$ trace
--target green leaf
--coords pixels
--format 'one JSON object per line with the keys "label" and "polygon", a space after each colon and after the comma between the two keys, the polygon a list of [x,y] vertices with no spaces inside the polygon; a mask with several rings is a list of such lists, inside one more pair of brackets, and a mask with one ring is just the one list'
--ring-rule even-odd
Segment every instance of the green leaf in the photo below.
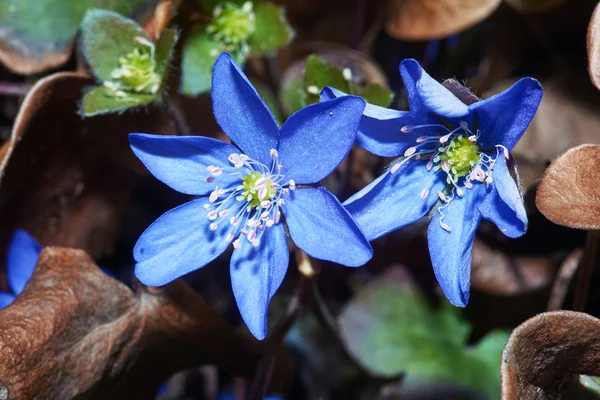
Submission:
{"label": "green leaf", "polygon": [[173,29],[167,29],[162,32],[156,43],[155,47],[156,73],[163,79],[168,71],[169,64],[172,56],[174,47],[178,37],[177,31]]}
{"label": "green leaf", "polygon": [[307,93],[304,87],[303,75],[298,75],[295,77],[284,81],[280,87],[279,92],[279,97],[283,110],[288,116],[299,110],[307,105],[306,99]]}
{"label": "green leaf", "polygon": [[83,116],[88,117],[101,114],[116,112],[122,112],[129,108],[148,104],[156,100],[158,97],[157,95],[136,93],[125,93],[125,97],[117,97],[112,90],[104,86],[95,86],[85,94],[82,101],[80,112]]}
{"label": "green leaf", "polygon": [[7,44],[18,43],[14,50],[29,59],[36,60],[40,63],[44,63],[54,58],[61,58],[69,49],[71,41],[78,30],[83,17],[87,10],[93,8],[109,9],[125,15],[143,15],[140,10],[149,9],[156,4],[158,0],[2,0],[0,4],[0,32],[3,32],[1,40]]}
{"label": "green leaf", "polygon": [[212,78],[212,70],[216,59],[220,52],[220,43],[213,40],[203,27],[197,27],[190,35],[184,45],[182,51],[182,62],[181,91],[187,95],[196,95],[210,90]]}
{"label": "green leaf", "polygon": [[466,343],[470,330],[469,324],[460,319],[457,309],[446,302],[438,309],[432,309],[418,291],[407,282],[407,275],[402,269],[396,268],[372,281],[345,307],[340,318],[342,338],[351,355],[368,371],[375,376],[390,378],[405,373],[407,383],[442,381],[448,381],[486,393],[490,398],[498,399],[500,394],[500,363],[501,351],[508,337],[507,333],[494,333],[483,339],[473,348],[467,348]]}
{"label": "green leaf", "polygon": [[250,37],[248,41],[251,53],[255,55],[259,55],[273,51],[288,44],[294,36],[294,32],[288,23],[285,17],[284,8],[271,3],[263,3],[255,6],[255,31]]}
{"label": "green leaf", "polygon": [[367,103],[383,107],[388,107],[393,100],[394,94],[389,88],[378,84],[370,84],[359,90],[359,95],[363,97]]}
{"label": "green leaf", "polygon": [[306,99],[306,104],[313,104],[319,102],[319,92],[326,86],[331,86],[346,93],[353,94],[348,82],[343,75],[342,71],[331,63],[324,59],[316,55],[310,55],[306,61],[304,79],[304,89],[307,90]]}
{"label": "green leaf", "polygon": [[135,40],[136,37],[142,37],[147,39],[145,32],[137,23],[114,12],[100,9],[88,10],[82,22],[82,46],[83,53],[94,73],[96,77],[103,81],[107,81],[111,80],[111,72],[119,67],[119,59],[132,51],[138,46]]}

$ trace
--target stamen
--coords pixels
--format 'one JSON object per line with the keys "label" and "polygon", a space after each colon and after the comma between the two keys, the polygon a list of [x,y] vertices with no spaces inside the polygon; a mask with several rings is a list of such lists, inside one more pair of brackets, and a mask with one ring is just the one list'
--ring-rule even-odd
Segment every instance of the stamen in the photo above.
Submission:
{"label": "stamen", "polygon": [[413,132],[411,131],[415,128],[414,127],[410,125],[405,125],[407,126],[403,126],[400,130],[404,133],[408,133]]}
{"label": "stamen", "polygon": [[275,149],[271,149],[270,152],[270,156],[274,158],[278,158],[279,156],[278,151]]}
{"label": "stamen", "polygon": [[423,200],[425,200],[427,197],[429,193],[429,190],[426,188],[424,188],[420,193],[420,198]]}
{"label": "stamen", "polygon": [[441,221],[440,220],[440,225],[442,228],[448,232],[451,232],[451,227],[445,223]]}
{"label": "stamen", "polygon": [[438,196],[442,202],[446,202],[446,196],[440,191],[438,191],[437,194]]}

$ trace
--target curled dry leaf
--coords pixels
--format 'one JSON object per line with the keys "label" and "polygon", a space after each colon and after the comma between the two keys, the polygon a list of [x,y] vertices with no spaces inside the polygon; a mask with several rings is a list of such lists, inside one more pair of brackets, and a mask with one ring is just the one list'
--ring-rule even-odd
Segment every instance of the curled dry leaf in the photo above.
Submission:
{"label": "curled dry leaf", "polygon": [[15,122],[11,138],[0,151],[6,153],[0,165],[0,174],[4,173],[0,186],[0,259],[4,257],[6,244],[14,229],[26,229],[44,245],[57,245],[84,249],[95,259],[111,252],[116,231],[120,223],[121,214],[140,175],[146,172],[130,150],[126,134],[137,131],[169,133],[173,131],[162,109],[155,108],[149,113],[142,111],[83,119],[76,113],[83,89],[94,82],[88,76],[71,73],[59,73],[39,81],[25,99]]}
{"label": "curled dry leaf", "polygon": [[587,36],[588,69],[588,70],[592,83],[600,90],[600,2],[596,7],[593,13],[588,27]]}
{"label": "curled dry leaf", "polygon": [[466,29],[483,20],[493,13],[500,4],[501,0],[388,0],[388,10],[386,14],[385,30],[392,37],[405,40],[429,40],[449,36]]}
{"label": "curled dry leaf", "polygon": [[600,229],[600,172],[597,167],[600,163],[600,145],[582,145],[571,149],[555,160],[547,169],[537,190],[536,203],[539,210],[550,220],[560,225],[578,229],[595,230]]}
{"label": "curled dry leaf", "polygon": [[[0,347],[2,351],[0,362],[0,394],[3,388],[11,400],[28,399],[151,399],[164,380],[176,371],[205,364],[213,364],[237,374],[248,377],[252,374],[262,354],[261,344],[250,336],[235,333],[203,299],[180,279],[162,288],[147,288],[140,286],[136,293],[120,282],[104,274],[83,251],[65,248],[51,247],[41,253],[35,272],[24,291],[11,306],[0,311]],[[273,390],[279,390],[291,377],[290,357],[282,351],[274,369]]]}
{"label": "curled dry leaf", "polygon": [[583,313],[568,311],[554,311],[535,316],[522,324],[513,331],[503,352],[501,368],[502,388],[502,400],[543,400],[558,399],[565,383],[578,374],[600,376],[600,347],[597,342],[600,335],[600,320]]}

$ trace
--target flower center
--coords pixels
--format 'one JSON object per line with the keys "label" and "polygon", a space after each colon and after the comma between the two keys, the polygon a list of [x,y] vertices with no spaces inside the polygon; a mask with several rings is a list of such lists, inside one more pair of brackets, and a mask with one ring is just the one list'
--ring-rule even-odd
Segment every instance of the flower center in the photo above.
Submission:
{"label": "flower center", "polygon": [[206,28],[215,40],[223,42],[226,45],[237,47],[241,46],[255,31],[255,15],[253,11],[253,6],[252,2],[248,1],[241,6],[227,2],[217,5],[213,10],[213,22]]}
{"label": "flower center", "polygon": [[[435,173],[441,170],[445,174],[447,186],[444,192],[440,191],[437,195],[443,204],[437,209],[441,215],[440,224],[443,229],[451,232],[451,227],[443,222],[443,211],[456,196],[463,197],[466,190],[472,189],[474,183],[480,183],[491,184],[493,180],[492,175],[494,164],[500,148],[504,150],[504,156],[508,159],[508,150],[500,145],[496,145],[497,151],[495,156],[481,151],[477,141],[480,135],[479,129],[475,134],[470,130],[466,121],[461,121],[457,129],[451,130],[443,125],[437,124],[414,126],[405,126],[401,128],[401,132],[408,133],[417,129],[428,128],[438,128],[443,129],[442,133],[421,136],[416,139],[416,145],[407,149],[404,154],[404,158],[395,163],[389,172],[394,173],[405,163],[412,159],[419,160],[427,160],[426,169]],[[425,187],[421,192],[421,197],[424,201],[429,195],[429,188]]]}
{"label": "flower center", "polygon": [[479,162],[480,158],[479,146],[465,137],[459,136],[451,141],[449,145],[441,153],[441,161],[447,163],[450,171],[449,173],[453,175],[453,180],[456,181],[461,177],[467,175],[474,166]]}
{"label": "flower center", "polygon": [[[204,180],[209,183],[215,182],[216,186],[209,196],[208,201],[204,206],[208,218],[211,222],[209,228],[215,232],[223,224],[229,231],[224,240],[232,242],[235,248],[239,248],[242,244],[243,237],[254,246],[258,246],[265,230],[280,222],[281,214],[280,207],[285,204],[283,197],[295,188],[295,182],[291,180],[285,182],[283,175],[278,172],[282,167],[278,162],[278,152],[274,148],[269,152],[273,160],[270,167],[243,154],[230,153],[229,160],[230,164],[221,166],[212,165],[207,167],[208,176]],[[234,179],[227,179],[226,187],[220,187],[219,182],[232,176],[239,178],[237,185]]]}
{"label": "flower center", "polygon": [[241,178],[243,182],[242,186],[244,190],[242,194],[249,202],[250,207],[256,207],[263,201],[273,199],[276,195],[277,191],[272,179],[266,177],[261,173],[256,170]]}
{"label": "flower center", "polygon": [[111,73],[112,81],[105,81],[104,85],[113,90],[116,97],[125,97],[127,92],[143,93],[150,94],[156,94],[160,87],[160,78],[156,72],[155,51],[154,43],[142,37],[136,37],[136,42],[144,47],[136,47],[133,51],[119,58],[120,67],[115,69]]}

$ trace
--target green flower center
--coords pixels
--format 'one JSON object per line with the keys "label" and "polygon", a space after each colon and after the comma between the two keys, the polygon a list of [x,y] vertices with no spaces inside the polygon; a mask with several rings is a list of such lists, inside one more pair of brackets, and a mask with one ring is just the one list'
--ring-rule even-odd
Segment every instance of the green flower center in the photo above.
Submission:
{"label": "green flower center", "polygon": [[446,149],[441,155],[441,160],[447,162],[449,171],[455,180],[468,174],[471,170],[480,160],[480,153],[478,145],[474,142],[470,141],[467,137],[459,136],[457,138],[453,139]]}
{"label": "green flower center", "polygon": [[266,178],[263,174],[257,171],[253,171],[242,178],[242,188],[243,192],[240,194],[243,196],[249,201],[249,206],[255,208],[259,206],[263,201],[272,199],[276,196],[277,192],[273,186],[273,182],[270,178]]}
{"label": "green flower center", "polygon": [[227,2],[217,5],[213,11],[213,22],[206,28],[215,40],[220,41],[229,46],[238,47],[245,43],[255,30],[255,15],[253,11],[253,3],[249,1],[244,3],[241,7],[235,4]]}
{"label": "green flower center", "polygon": [[137,41],[147,46],[147,48],[136,47],[133,51],[119,58],[120,67],[111,72],[111,77],[113,81],[104,83],[105,85],[114,89],[116,93],[126,91],[138,93],[156,94],[160,87],[161,80],[159,76],[156,72],[156,65],[154,57],[154,44],[142,38],[137,38]]}

